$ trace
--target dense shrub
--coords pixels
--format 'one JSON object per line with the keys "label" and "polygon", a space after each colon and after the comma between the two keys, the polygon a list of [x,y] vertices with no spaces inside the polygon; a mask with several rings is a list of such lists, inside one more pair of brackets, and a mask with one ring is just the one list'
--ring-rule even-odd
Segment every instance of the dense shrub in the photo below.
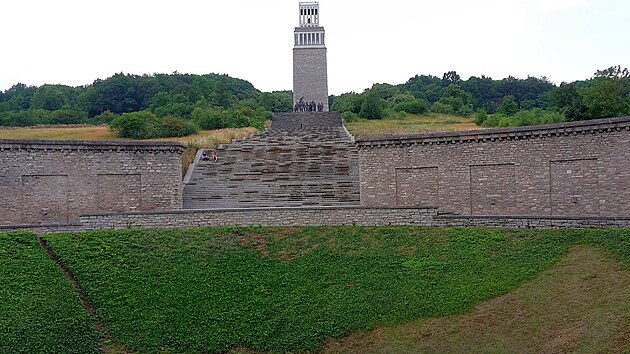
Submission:
{"label": "dense shrub", "polygon": [[475,123],[478,125],[482,125],[488,117],[487,112],[483,109],[479,109],[477,113]]}
{"label": "dense shrub", "polygon": [[349,111],[347,111],[342,113],[343,121],[346,122],[351,122],[359,120],[360,118],[357,114]]}
{"label": "dense shrub", "polygon": [[159,136],[159,122],[157,117],[153,113],[145,111],[139,112],[125,113],[114,119],[109,126],[111,130],[116,131],[117,135],[122,138],[141,139],[145,139],[154,138]]}
{"label": "dense shrub", "polygon": [[263,108],[259,108],[255,110],[250,107],[246,107],[227,109],[216,107],[209,107],[205,108],[197,107],[192,111],[192,121],[202,129],[207,130],[226,128],[254,127],[260,130],[264,129],[264,121],[271,118],[271,112],[267,111]]}
{"label": "dense shrub", "polygon": [[439,101],[431,105],[431,112],[435,113],[450,114],[454,114],[455,112],[452,106]]}
{"label": "dense shrub", "polygon": [[198,132],[198,127],[191,122],[180,118],[172,117],[166,117],[160,122],[159,129],[159,133],[160,137],[178,137],[190,135],[194,134]]}
{"label": "dense shrub", "polygon": [[394,110],[398,112],[403,111],[412,114],[423,114],[429,112],[429,107],[428,103],[424,100],[420,99],[416,99],[412,101],[403,102],[399,103],[394,106]]}
{"label": "dense shrub", "polygon": [[385,115],[384,100],[373,93],[368,93],[365,98],[364,102],[362,103],[360,113],[359,111],[359,116],[363,118],[370,119],[382,119]]}
{"label": "dense shrub", "polygon": [[561,113],[539,109],[533,109],[535,110],[524,111],[526,110],[519,111],[510,116],[498,113],[480,121],[478,114],[476,123],[486,127],[511,127],[546,124],[557,123],[565,121],[567,119]]}

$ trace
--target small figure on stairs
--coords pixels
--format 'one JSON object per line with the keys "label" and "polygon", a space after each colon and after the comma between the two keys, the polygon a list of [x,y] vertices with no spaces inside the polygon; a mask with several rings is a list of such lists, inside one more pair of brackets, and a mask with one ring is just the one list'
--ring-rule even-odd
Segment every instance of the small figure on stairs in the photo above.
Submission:
{"label": "small figure on stairs", "polygon": [[211,158],[207,155],[206,151],[203,151],[200,159],[203,161],[209,161],[210,159]]}
{"label": "small figure on stairs", "polygon": [[217,162],[218,161],[218,157],[216,153],[216,151],[212,151],[211,158],[211,159],[213,162]]}

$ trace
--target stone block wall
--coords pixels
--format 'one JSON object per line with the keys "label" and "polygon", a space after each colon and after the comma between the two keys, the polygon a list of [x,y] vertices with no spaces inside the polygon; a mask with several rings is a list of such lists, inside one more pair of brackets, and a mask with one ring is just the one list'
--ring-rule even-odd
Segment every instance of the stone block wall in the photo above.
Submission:
{"label": "stone block wall", "polygon": [[461,215],[521,215],[562,217],[569,216],[592,217],[630,217],[630,116],[581,122],[571,122],[552,125],[454,133],[429,134],[414,136],[356,140],[359,150],[361,206],[369,207],[437,207],[439,212]]}
{"label": "stone block wall", "polygon": [[341,114],[337,112],[308,112],[286,113],[279,112],[273,114],[270,130],[280,130],[291,131],[291,133],[296,130],[314,128],[328,128],[332,129],[339,128],[344,128]]}
{"label": "stone block wall", "polygon": [[80,214],[107,212],[121,212],[178,209],[182,208],[181,175],[181,155],[185,149],[184,145],[172,143],[144,143],[41,141],[0,140],[0,225],[70,223],[78,220]]}
{"label": "stone block wall", "polygon": [[302,98],[304,102],[309,102],[313,101],[324,104],[324,111],[329,111],[328,98],[326,47],[320,47],[304,48],[293,48],[293,100],[294,105]]}
{"label": "stone block wall", "polygon": [[305,226],[366,226],[403,225],[430,226],[432,218],[435,214],[435,210],[418,208],[385,209],[353,207],[338,208],[330,207],[314,207],[312,208],[270,208],[248,209],[185,210],[179,211],[147,213],[107,214],[81,216],[80,223],[85,229],[163,228],[221,227],[234,226],[259,226],[272,227]]}

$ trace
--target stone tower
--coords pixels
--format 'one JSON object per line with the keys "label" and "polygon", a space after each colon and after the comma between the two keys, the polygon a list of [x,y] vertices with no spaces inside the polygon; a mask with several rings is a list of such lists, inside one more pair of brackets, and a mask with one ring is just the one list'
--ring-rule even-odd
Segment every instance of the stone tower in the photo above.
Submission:
{"label": "stone tower", "polygon": [[327,61],[326,57],[325,36],[324,28],[319,25],[319,21],[320,15],[318,2],[299,2],[299,27],[295,27],[294,36],[293,63],[293,101],[294,105],[300,101],[322,103],[324,106],[324,111],[328,111]]}

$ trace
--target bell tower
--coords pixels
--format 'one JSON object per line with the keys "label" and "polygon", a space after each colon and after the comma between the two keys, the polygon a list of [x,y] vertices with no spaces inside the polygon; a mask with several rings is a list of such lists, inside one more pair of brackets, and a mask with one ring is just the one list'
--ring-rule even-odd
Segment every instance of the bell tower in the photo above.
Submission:
{"label": "bell tower", "polygon": [[324,28],[319,25],[320,14],[318,2],[299,2],[299,27],[295,27],[294,34],[293,63],[293,102],[295,108],[301,101],[306,104],[315,103],[315,107],[320,107],[324,111],[328,111],[327,65]]}

